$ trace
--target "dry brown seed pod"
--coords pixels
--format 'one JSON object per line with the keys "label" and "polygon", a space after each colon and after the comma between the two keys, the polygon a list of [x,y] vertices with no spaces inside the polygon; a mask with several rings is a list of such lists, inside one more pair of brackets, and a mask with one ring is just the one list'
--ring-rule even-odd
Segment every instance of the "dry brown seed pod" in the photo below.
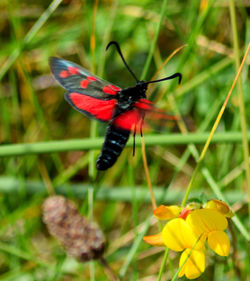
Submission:
{"label": "dry brown seed pod", "polygon": [[64,247],[67,253],[82,262],[88,261],[94,259],[99,259],[103,254],[105,246],[105,239],[103,234],[99,227],[95,223],[87,221],[89,220],[81,215],[80,215],[73,201],[67,199],[62,196],[56,195],[58,196],[51,196],[46,199],[43,204],[43,220],[47,227],[51,235],[55,237]]}

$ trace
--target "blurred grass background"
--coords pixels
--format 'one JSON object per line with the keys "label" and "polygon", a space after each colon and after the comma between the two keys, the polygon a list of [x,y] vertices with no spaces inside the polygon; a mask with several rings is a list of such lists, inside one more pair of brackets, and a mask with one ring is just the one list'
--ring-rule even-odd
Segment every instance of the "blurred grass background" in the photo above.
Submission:
{"label": "blurred grass background", "polygon": [[[179,71],[184,76],[180,86],[174,81],[161,83],[149,89],[148,96],[160,108],[185,117],[187,128],[190,133],[196,133],[203,141],[191,146],[192,139],[182,136],[183,143],[176,145],[174,139],[170,146],[162,145],[160,138],[168,140],[172,134],[183,134],[176,124],[151,131],[149,137],[155,137],[154,145],[147,147],[147,157],[151,179],[158,203],[175,204],[180,203],[193,172],[204,138],[210,130],[235,77],[237,59],[241,59],[249,43],[250,34],[249,1],[235,1],[236,11],[232,11],[232,1],[207,0],[197,1],[126,1],[85,1],[75,0],[33,1],[1,0],[0,5],[0,139],[4,156],[4,145],[16,144],[44,142],[55,140],[88,139],[90,135],[104,137],[106,124],[96,124],[72,109],[65,101],[63,97],[65,91],[57,85],[50,73],[48,62],[49,56],[57,56],[76,62],[105,79],[122,87],[134,86],[133,79],[125,68],[115,50],[104,51],[106,44],[111,40],[118,41],[129,65],[137,76],[150,80],[168,56],[181,45],[188,44],[173,57],[159,74],[158,79]],[[141,238],[148,229],[152,212],[138,138],[135,157],[132,156],[132,147],[127,147],[113,167],[95,179],[95,170],[89,168],[90,164],[100,150],[102,142],[95,137],[91,142],[98,149],[93,153],[87,149],[75,151],[70,144],[66,152],[16,156],[0,157],[0,236],[0,280],[107,280],[100,264],[80,264],[65,255],[62,249],[48,234],[41,220],[41,202],[55,189],[78,202],[82,213],[91,215],[100,224],[109,242],[106,254],[109,264],[125,280],[157,280],[164,249],[147,247]],[[191,197],[205,196],[215,199],[214,186],[221,191],[237,214],[243,228],[248,225],[247,184],[244,168],[243,148],[241,142],[241,116],[238,96],[235,90],[217,130],[224,138],[225,142],[214,142],[207,152],[202,170],[196,179]],[[208,268],[199,280],[245,280],[249,274],[249,250],[244,232],[231,225],[230,232],[232,241],[232,257],[227,259],[211,255],[207,262]],[[250,118],[249,75],[249,56],[242,74],[245,112],[247,124]],[[172,280],[179,258],[172,253],[163,280]],[[233,27],[237,23],[236,34],[239,40],[239,56],[236,51]],[[97,191],[92,201],[93,187]],[[238,139],[233,138],[231,134],[238,134]],[[147,145],[147,133],[145,139]]]}

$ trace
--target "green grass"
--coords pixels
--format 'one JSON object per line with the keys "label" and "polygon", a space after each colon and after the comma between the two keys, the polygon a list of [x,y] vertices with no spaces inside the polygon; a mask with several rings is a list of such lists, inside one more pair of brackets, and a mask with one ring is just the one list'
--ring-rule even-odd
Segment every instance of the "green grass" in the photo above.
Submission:
{"label": "green grass", "polygon": [[[136,154],[132,156],[132,138],[115,165],[103,174],[95,170],[95,160],[103,142],[106,124],[96,124],[72,109],[65,101],[63,97],[65,91],[54,82],[47,63],[50,56],[59,56],[82,65],[107,80],[122,87],[134,86],[134,80],[126,70],[115,50],[111,48],[106,52],[105,47],[110,40],[118,41],[130,67],[138,77],[149,80],[162,65],[163,61],[176,49],[183,45],[188,44],[172,58],[159,74],[158,79],[180,71],[184,79],[179,87],[175,81],[163,82],[149,89],[150,98],[160,108],[184,118],[185,124],[174,123],[152,126],[150,133],[145,132],[146,150],[150,177],[158,204],[181,204],[203,147],[232,84],[241,61],[249,43],[250,29],[247,8],[244,1],[169,1],[117,1],[59,1],[20,1],[15,0],[0,2],[0,142],[0,201],[0,280],[107,280],[103,267],[98,262],[82,264],[67,256],[60,245],[48,233],[41,219],[41,203],[53,190],[74,200],[83,214],[93,218],[103,230],[108,242],[105,256],[111,268],[125,280],[145,280],[151,276],[156,280],[171,280],[178,269],[178,256],[164,254],[164,248],[152,248],[142,241],[143,235],[157,232],[158,228],[152,221],[152,210],[142,158],[140,137],[136,137]],[[249,209],[248,205],[250,192],[248,143],[250,131],[247,127],[250,119],[249,68],[245,65],[207,152],[192,184],[189,199],[202,197],[225,199],[236,213],[229,231],[233,256],[221,258],[210,253],[206,270],[199,280],[245,280],[249,274]],[[97,9],[94,18],[94,2]],[[161,262],[166,259],[165,269]],[[245,64],[249,64],[249,56]]]}

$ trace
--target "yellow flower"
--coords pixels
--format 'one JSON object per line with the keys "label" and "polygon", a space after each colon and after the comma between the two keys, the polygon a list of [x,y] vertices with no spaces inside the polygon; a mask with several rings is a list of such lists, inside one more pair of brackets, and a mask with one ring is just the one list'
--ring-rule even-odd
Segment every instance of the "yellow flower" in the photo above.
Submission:
{"label": "yellow flower", "polygon": [[187,222],[187,221],[181,218],[175,218],[167,223],[164,227],[161,233],[162,233],[162,238],[165,245],[172,250],[177,251],[182,251],[187,248],[192,248],[197,243],[197,244],[194,249],[199,249],[203,248],[203,244],[200,239],[198,243],[199,237],[193,230]]}
{"label": "yellow flower", "polygon": [[190,213],[187,217],[186,221],[198,236],[202,235],[202,237],[204,240],[208,237],[208,244],[213,251],[222,256],[228,256],[230,248],[230,243],[228,237],[224,231],[228,225],[227,219],[221,213],[214,209],[198,209],[200,210],[195,210]]}
{"label": "yellow flower", "polygon": [[214,199],[209,201],[205,204],[204,208],[210,209],[214,209],[218,211],[225,216],[229,218],[233,217],[233,214],[231,210],[228,205],[224,202],[220,200]]}
{"label": "yellow flower", "polygon": [[180,258],[179,264],[180,268],[183,265],[178,275],[180,278],[184,275],[189,279],[193,279],[197,278],[204,272],[205,268],[205,251],[200,250],[196,250],[186,249],[182,254]]}
{"label": "yellow flower", "polygon": [[161,205],[159,207],[155,209],[153,213],[155,217],[160,219],[163,220],[168,220],[173,218],[178,217],[182,210],[182,208],[176,205],[167,206]]}
{"label": "yellow flower", "polygon": [[212,250],[219,255],[226,256],[229,254],[230,246],[229,238],[224,231],[228,225],[226,217],[231,217],[232,213],[229,207],[224,202],[217,200],[210,200],[202,208],[202,205],[198,203],[191,203],[183,208],[174,205],[170,206],[164,206],[162,205],[154,210],[154,214],[158,219],[169,220],[166,224],[161,232],[155,235],[147,236],[144,237],[144,241],[155,246],[165,245],[173,251],[182,252],[180,259],[179,265],[181,269],[179,273],[179,277],[185,276],[189,279],[193,279],[198,277],[205,271],[205,244],[206,240]]}

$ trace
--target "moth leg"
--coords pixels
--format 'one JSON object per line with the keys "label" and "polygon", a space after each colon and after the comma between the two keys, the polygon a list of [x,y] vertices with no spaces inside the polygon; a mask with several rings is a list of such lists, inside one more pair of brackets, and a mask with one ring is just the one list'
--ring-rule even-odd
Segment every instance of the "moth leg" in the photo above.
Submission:
{"label": "moth leg", "polygon": [[136,130],[134,130],[133,137],[133,157],[135,154],[135,142]]}
{"label": "moth leg", "polygon": [[143,136],[142,128],[144,124],[145,113],[142,113],[142,115],[140,125],[140,132],[142,138]]}
{"label": "moth leg", "polygon": [[133,130],[133,157],[135,154],[135,138],[137,129],[137,125],[135,124],[132,126],[134,127]]}

